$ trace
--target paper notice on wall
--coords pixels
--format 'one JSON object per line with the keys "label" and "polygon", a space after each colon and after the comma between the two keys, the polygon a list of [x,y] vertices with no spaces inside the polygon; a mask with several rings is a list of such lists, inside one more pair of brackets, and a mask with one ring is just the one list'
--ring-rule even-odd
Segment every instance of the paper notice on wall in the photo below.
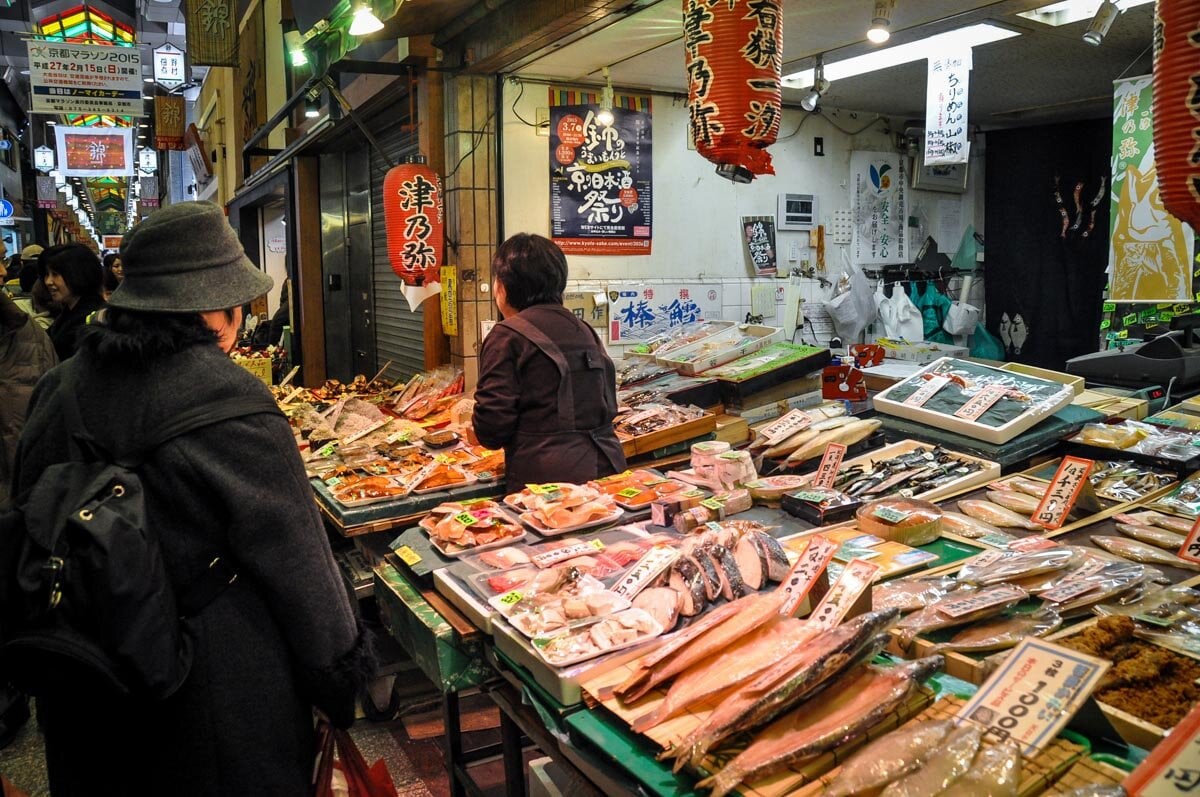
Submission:
{"label": "paper notice on wall", "polygon": [[851,209],[853,217],[852,259],[855,264],[911,263],[906,231],[909,197],[907,158],[899,153],[885,152],[856,151],[851,154]]}
{"label": "paper notice on wall", "polygon": [[928,59],[926,130],[924,146],[924,165],[966,164],[968,159],[967,122],[967,110],[969,79],[972,62],[971,48],[964,49]]}
{"label": "paper notice on wall", "polygon": [[611,343],[634,343],[648,340],[678,326],[700,320],[720,319],[722,315],[722,285],[611,283],[608,286],[610,339]]}

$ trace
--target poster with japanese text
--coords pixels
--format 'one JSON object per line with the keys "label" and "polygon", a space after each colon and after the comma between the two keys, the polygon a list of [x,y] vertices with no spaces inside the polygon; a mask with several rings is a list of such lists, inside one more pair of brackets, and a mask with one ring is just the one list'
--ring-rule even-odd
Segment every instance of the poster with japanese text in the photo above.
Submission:
{"label": "poster with japanese text", "polygon": [[721,319],[722,315],[722,285],[618,283],[608,283],[610,343],[635,343],[648,340],[683,324],[701,320]]}
{"label": "poster with japanese text", "polygon": [[741,221],[748,254],[757,276],[768,276],[777,274],[775,219],[769,216],[743,216]]}
{"label": "poster with japanese text", "polygon": [[854,263],[859,265],[880,264],[902,264],[911,262],[913,256],[908,250],[906,222],[908,214],[909,193],[906,156],[895,152],[854,151],[851,155],[851,209],[853,221],[851,256]]}
{"label": "poster with japanese text", "polygon": [[604,125],[597,120],[598,95],[550,89],[550,197],[551,237],[568,254],[601,255],[647,255],[651,253],[652,225],[651,109],[649,97],[615,96],[612,125]]}
{"label": "poster with japanese text", "polygon": [[926,111],[926,131],[924,145],[924,164],[928,166],[958,164],[967,164],[969,155],[967,109],[970,71],[972,67],[971,48],[964,49],[928,59]]}
{"label": "poster with japanese text", "polygon": [[73,113],[145,117],[140,53],[138,47],[76,44],[40,40],[28,42],[32,112],[50,114]]}
{"label": "poster with japanese text", "polygon": [[[1159,196],[1154,158],[1151,75],[1115,81],[1110,203],[1111,232],[1109,249],[1111,273],[1109,300],[1113,302],[1186,302],[1192,299],[1192,261],[1195,235],[1190,227],[1167,213]],[[1068,222],[1088,226],[1093,215],[1088,207],[1093,197],[1065,197],[1068,207]]]}

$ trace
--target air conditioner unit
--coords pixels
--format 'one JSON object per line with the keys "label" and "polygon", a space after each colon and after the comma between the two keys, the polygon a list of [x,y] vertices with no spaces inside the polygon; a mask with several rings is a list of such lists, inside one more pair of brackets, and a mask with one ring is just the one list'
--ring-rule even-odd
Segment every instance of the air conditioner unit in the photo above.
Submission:
{"label": "air conditioner unit", "polygon": [[817,216],[817,201],[814,195],[808,194],[782,193],[778,195],[777,229],[785,231],[810,231],[815,228]]}

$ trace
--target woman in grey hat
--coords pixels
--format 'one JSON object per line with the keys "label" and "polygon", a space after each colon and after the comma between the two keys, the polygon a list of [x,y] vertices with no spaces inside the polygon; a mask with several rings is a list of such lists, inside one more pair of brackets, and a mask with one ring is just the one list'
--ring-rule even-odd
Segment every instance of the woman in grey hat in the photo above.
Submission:
{"label": "woman in grey hat", "polygon": [[[67,682],[36,699],[44,731],[52,795],[301,795],[309,793],[314,751],[313,705],[343,728],[353,722],[355,697],[371,668],[370,647],[339,577],[288,423],[282,415],[260,414],[215,423],[177,437],[154,451],[139,472],[146,495],[147,527],[157,531],[169,576],[177,590],[205,570],[213,550],[228,552],[239,578],[187,623],[195,631],[194,660],[188,680],[170,698],[151,704],[75,689]],[[107,450],[136,450],[138,441],[187,409],[236,395],[266,394],[266,387],[227,357],[241,321],[241,306],[271,289],[272,280],[249,262],[220,208],[208,203],[183,203],[160,210],[126,234],[120,251],[126,275],[102,317],[85,329],[76,357],[45,376],[36,389],[18,452],[17,502],[30,490],[46,467],[69,458],[59,388],[66,378],[75,386],[84,424]]]}

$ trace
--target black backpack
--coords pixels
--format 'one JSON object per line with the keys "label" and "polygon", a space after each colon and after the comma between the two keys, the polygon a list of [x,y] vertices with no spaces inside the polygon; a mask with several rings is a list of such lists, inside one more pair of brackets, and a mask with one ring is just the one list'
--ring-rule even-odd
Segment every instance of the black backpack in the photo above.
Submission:
{"label": "black backpack", "polygon": [[144,490],[136,470],[157,447],[190,431],[225,420],[262,413],[280,414],[276,404],[266,396],[230,398],[186,411],[169,421],[136,452],[106,453],[86,431],[74,394],[69,368],[60,390],[72,459],[47,468],[17,508],[0,517],[0,634],[0,673],[34,694],[66,683],[144,698],[165,699],[181,687],[191,667],[193,641],[183,620],[198,613],[238,578],[232,562],[223,551],[213,551],[209,569],[194,581],[175,590],[166,570],[157,535],[170,531],[147,528]]}

